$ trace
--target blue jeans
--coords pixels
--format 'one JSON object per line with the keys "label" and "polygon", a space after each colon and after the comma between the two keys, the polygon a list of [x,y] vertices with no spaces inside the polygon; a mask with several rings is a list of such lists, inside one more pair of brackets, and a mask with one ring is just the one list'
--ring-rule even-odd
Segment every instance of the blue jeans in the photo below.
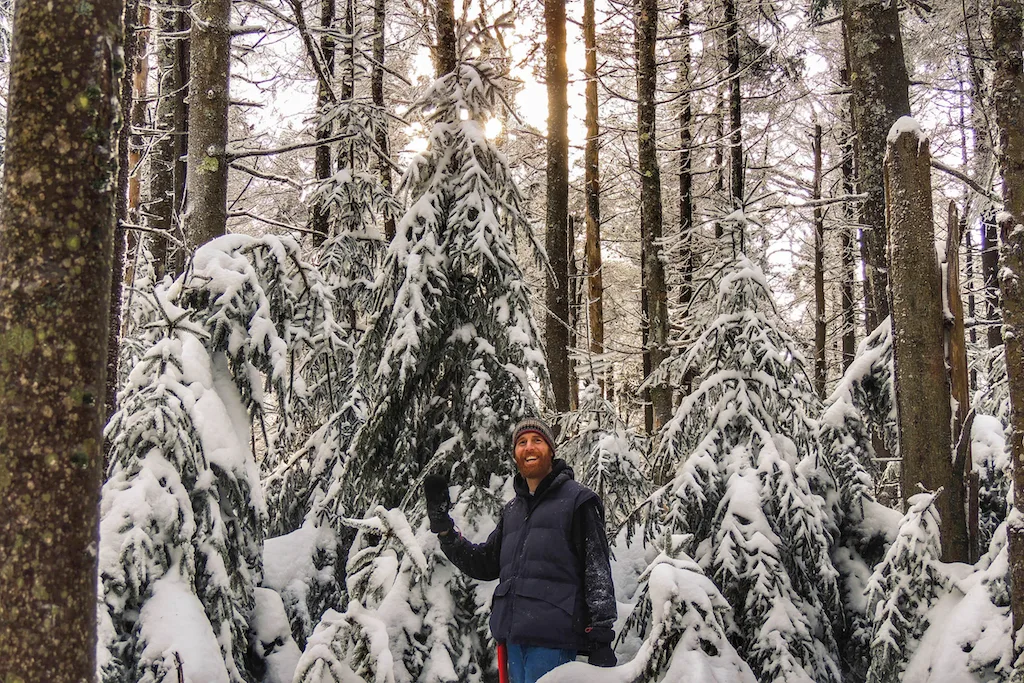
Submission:
{"label": "blue jeans", "polygon": [[540,677],[561,665],[576,659],[577,654],[576,650],[566,650],[524,645],[508,642],[507,647],[508,670],[511,683],[535,683]]}

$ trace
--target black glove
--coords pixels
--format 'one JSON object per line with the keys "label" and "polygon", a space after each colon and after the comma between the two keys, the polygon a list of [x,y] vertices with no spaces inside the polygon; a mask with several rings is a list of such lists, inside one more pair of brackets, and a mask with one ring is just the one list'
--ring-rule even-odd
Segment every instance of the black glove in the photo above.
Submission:
{"label": "black glove", "polygon": [[614,633],[612,629],[604,627],[590,627],[586,629],[587,635],[591,642],[591,647],[588,660],[591,665],[602,667],[615,667],[617,664],[617,658],[611,644],[614,639]]}
{"label": "black glove", "polygon": [[430,523],[430,532],[437,533],[451,531],[454,527],[454,523],[448,513],[451,507],[447,480],[439,475],[429,475],[424,479],[423,486],[426,502],[426,510]]}
{"label": "black glove", "polygon": [[603,644],[593,648],[589,656],[589,663],[594,666],[607,668],[617,666],[617,658],[610,644]]}

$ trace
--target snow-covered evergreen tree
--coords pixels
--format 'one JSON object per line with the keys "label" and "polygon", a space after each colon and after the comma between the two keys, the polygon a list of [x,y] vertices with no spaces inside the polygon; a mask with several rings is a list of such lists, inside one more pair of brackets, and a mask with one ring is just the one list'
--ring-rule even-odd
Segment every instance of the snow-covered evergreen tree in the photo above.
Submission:
{"label": "snow-covered evergreen tree", "polygon": [[670,482],[655,494],[647,523],[648,539],[675,532],[693,536],[685,550],[716,583],[736,614],[738,650],[761,681],[838,681],[839,669],[831,621],[839,606],[837,575],[828,555],[830,543],[824,500],[811,491],[807,473],[817,469],[817,426],[811,415],[817,402],[796,343],[781,330],[762,271],[741,255],[719,280],[715,316],[680,359],[679,374],[695,376],[694,390],[682,400],[672,420],[664,427],[655,455],[656,472]]}
{"label": "snow-covered evergreen tree", "polygon": [[345,520],[359,530],[349,556],[347,575],[349,602],[344,613],[328,610],[314,632],[297,669],[296,683],[348,683],[376,681],[450,683],[481,680],[484,671],[491,669],[490,649],[485,656],[477,641],[477,615],[482,611],[476,599],[476,590],[439,555],[436,539],[424,528],[414,534],[401,510],[378,507],[371,516],[360,520]]}
{"label": "snow-covered evergreen tree", "polygon": [[171,284],[152,289],[152,306],[160,315],[141,332],[149,345],[121,392],[119,406],[107,429],[112,459],[103,494],[99,561],[102,596],[109,618],[106,641],[101,643],[104,681],[133,681],[252,682],[246,659],[255,591],[260,580],[262,544],[267,515],[252,447],[252,420],[264,421],[264,386],[271,388],[279,408],[274,439],[267,435],[268,449],[291,438],[291,415],[300,409],[304,386],[290,371],[290,358],[306,341],[309,308],[330,309],[329,297],[316,273],[302,260],[296,241],[268,236],[258,240],[233,234],[199,248],[184,274]]}
{"label": "snow-covered evergreen tree", "polygon": [[618,416],[614,406],[603,397],[598,385],[588,384],[581,389],[578,409],[564,415],[561,420],[563,441],[558,448],[558,454],[573,467],[578,479],[597,493],[604,505],[606,521],[610,532],[617,528],[644,499],[649,492],[649,481],[646,475],[646,459],[648,440],[629,428]]}
{"label": "snow-covered evergreen tree", "polygon": [[874,499],[874,483],[868,472],[874,470],[871,436],[854,402],[854,385],[864,377],[864,371],[875,362],[874,351],[862,343],[858,356],[829,398],[819,421],[819,437],[823,462],[831,475],[831,482],[822,482],[816,489],[824,492],[830,504],[828,523],[833,527],[836,537],[831,553],[833,564],[840,573],[839,585],[844,618],[836,622],[836,635],[845,678],[863,681],[870,663],[871,620],[864,594],[871,570],[882,558],[896,531],[900,514],[881,505]]}
{"label": "snow-covered evergreen tree", "polygon": [[641,575],[641,594],[636,607],[624,625],[624,632],[636,631],[646,636],[635,658],[621,667],[622,680],[679,683],[716,680],[752,683],[756,680],[750,668],[738,654],[728,637],[736,632],[731,608],[716,586],[704,573],[699,565],[681,551],[684,538],[663,538],[663,550]]}
{"label": "snow-covered evergreen tree", "polygon": [[996,530],[1006,519],[1009,511],[1009,496],[1011,485],[1011,462],[1006,447],[1003,422],[993,416],[976,414],[972,426],[972,453],[973,467],[979,476],[979,541],[981,548],[987,548],[995,536]]}
{"label": "snow-covered evergreen tree", "polygon": [[899,533],[868,582],[868,605],[873,618],[871,649],[871,665],[868,671],[867,683],[897,683],[902,680],[902,673],[919,640],[928,626],[927,613],[939,595],[947,589],[948,579],[940,564],[941,553],[938,512],[934,504],[935,494],[921,492],[908,499],[909,507],[900,524]]}
{"label": "snow-covered evergreen tree", "polygon": [[494,71],[484,63],[461,63],[457,70],[437,80],[419,106],[430,115],[429,148],[412,161],[401,183],[410,205],[387,252],[382,276],[375,290],[375,313],[359,354],[357,384],[370,406],[365,423],[356,431],[344,479],[355,484],[336,498],[344,510],[360,511],[373,503],[395,505],[416,488],[417,478],[435,461],[446,461],[454,480],[486,488],[491,474],[509,471],[508,440],[513,424],[534,409],[530,381],[544,379],[544,363],[531,314],[527,287],[513,251],[512,234],[520,222],[519,197],[504,157],[484,133],[483,122],[497,110],[501,99]]}

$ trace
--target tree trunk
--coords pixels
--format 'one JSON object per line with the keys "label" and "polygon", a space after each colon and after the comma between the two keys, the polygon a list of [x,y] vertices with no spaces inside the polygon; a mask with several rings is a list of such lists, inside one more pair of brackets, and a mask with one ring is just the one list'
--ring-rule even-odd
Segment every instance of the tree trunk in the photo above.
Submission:
{"label": "tree trunk", "polygon": [[[947,218],[946,265],[946,299],[952,318],[945,326],[946,365],[949,369],[951,394],[957,405],[952,428],[952,443],[957,447],[949,493],[954,499],[968,501],[968,486],[972,469],[970,426],[968,419],[971,404],[963,302],[960,290],[959,273],[959,251],[961,223],[957,214],[955,203],[950,201]],[[977,520],[968,518],[965,531],[967,538],[967,562],[976,562],[977,539],[970,531],[977,528]],[[958,484],[961,490],[956,490]]]}
{"label": "tree trunk", "polygon": [[986,307],[986,329],[988,349],[996,348],[1003,343],[1000,321],[1000,289],[998,279],[998,269],[999,251],[997,228],[994,211],[988,210],[983,213],[982,220],[982,233],[981,254],[984,296]]}
{"label": "tree trunk", "polygon": [[[185,244],[184,222],[183,217],[185,202],[188,166],[187,162],[189,139],[189,103],[187,97],[191,66],[191,17],[188,11],[190,4],[189,0],[169,0],[170,4],[178,9],[177,16],[177,30],[182,37],[177,40],[176,55],[178,72],[177,81],[181,86],[176,90],[174,109],[175,153],[173,171],[173,196],[172,209],[174,220],[173,229],[181,244]],[[186,249],[178,246],[167,260],[167,270],[173,273],[181,273],[186,256]]]}
{"label": "tree trunk", "polygon": [[[662,224],[662,206],[660,172],[657,154],[656,118],[657,44],[658,8],[656,0],[638,0],[636,32],[638,115],[638,160],[641,177],[641,225],[643,284],[646,294],[645,316],[648,332],[644,352],[647,357],[645,376],[657,370],[668,355],[667,339],[668,331],[667,286],[661,254]],[[671,389],[663,384],[649,388],[650,410],[647,421],[650,434],[659,429],[672,417]]]}
{"label": "tree trunk", "polygon": [[[919,485],[930,491],[946,489],[937,501],[941,524],[942,560],[947,561],[967,561],[966,518],[964,508],[962,473],[953,472],[951,435],[950,384],[946,370],[943,344],[944,324],[940,273],[936,256],[932,220],[929,143],[920,131],[905,128],[891,141],[885,165],[885,191],[891,251],[891,280],[894,367],[899,439],[903,468],[901,485],[904,501],[918,492]],[[900,122],[913,122],[907,117]]]}
{"label": "tree trunk", "polygon": [[[740,56],[736,0],[724,0],[724,17],[726,36],[727,70],[729,87],[730,137],[730,185],[733,209],[742,209],[745,203],[744,168],[742,141],[742,104],[740,86]],[[745,251],[743,222],[738,222],[740,252]]]}
{"label": "tree trunk", "polygon": [[[816,203],[813,210],[814,240],[814,277],[815,299],[815,345],[814,384],[819,397],[825,398],[827,368],[826,359],[826,321],[824,259],[824,213],[820,204]],[[816,124],[812,143],[814,166],[812,197],[816,201],[821,199],[822,171],[822,127]]]}
{"label": "tree trunk", "polygon": [[[119,173],[129,173],[127,200],[129,211],[134,214],[140,208],[141,188],[141,172],[140,165],[143,149],[143,140],[141,135],[132,131],[132,128],[141,128],[146,125],[149,106],[147,95],[150,67],[148,49],[150,10],[149,6],[140,6],[138,0],[128,0],[125,4],[125,44],[126,48],[125,63],[133,65],[132,78],[123,79],[130,84],[122,86],[122,97],[127,96],[122,104],[124,111],[130,111],[130,125],[123,128],[121,135],[128,137],[126,165],[122,172],[119,161]],[[137,97],[132,97],[132,92],[137,93]]]}
{"label": "tree trunk", "polygon": [[[724,112],[725,100],[723,92],[720,86],[717,95],[713,116],[715,124],[715,133],[714,162],[713,166],[715,170],[715,197],[724,203],[725,185],[725,133]],[[714,226],[715,237],[717,241],[722,238],[724,234],[723,226],[720,220],[716,220]]]}
{"label": "tree trunk", "polygon": [[[967,301],[967,319],[972,321],[969,331],[969,339],[971,347],[977,344],[977,327],[974,276],[974,250],[972,242],[972,232],[962,218],[961,229],[964,237],[965,247],[965,276],[968,294]],[[970,387],[973,392],[977,387],[977,370],[972,368],[970,372]]]}
{"label": "tree trunk", "polygon": [[[314,232],[313,239],[315,245],[322,244],[330,234],[329,212],[323,199],[318,199],[311,208],[311,228]],[[333,175],[333,169],[330,144],[324,143],[315,147],[314,170],[316,181],[321,184]],[[321,36],[320,45],[324,74],[328,79],[333,78],[335,71],[335,44],[334,37],[326,31]],[[323,30],[333,28],[335,17],[335,0],[320,0],[320,25]],[[323,116],[327,107],[331,102],[330,93],[326,84],[318,80],[317,101],[318,115]],[[322,121],[315,131],[317,141],[329,139],[333,134],[333,124]],[[316,60],[315,55],[310,56]]]}
{"label": "tree trunk", "polygon": [[[1002,240],[1000,281],[1003,304],[1003,320],[1006,331],[1004,347],[1010,402],[1010,430],[1007,437],[1014,473],[1014,501],[1024,501],[1024,333],[1024,204],[1024,67],[1022,25],[1024,14],[1020,0],[993,0],[992,41],[994,56],[993,100],[995,105],[998,135],[998,159],[1002,180],[1003,210],[1000,215],[999,226]],[[1013,632],[1017,633],[1024,625],[1024,529],[1019,508],[1012,513],[1008,531]]]}
{"label": "tree trunk", "polygon": [[569,298],[567,268],[568,238],[568,136],[567,127],[568,109],[567,92],[568,78],[566,60],[566,25],[565,0],[545,0],[545,26],[546,30],[545,69],[548,103],[546,218],[545,248],[553,272],[546,291],[545,339],[548,369],[552,385],[555,411],[566,412],[570,405],[569,333],[567,325],[569,318]]}
{"label": "tree trunk", "polygon": [[186,242],[189,254],[201,245],[226,233],[227,208],[226,204],[228,168],[226,153],[228,137],[230,30],[231,0],[199,0],[191,6],[195,17],[191,33],[190,78],[188,91],[189,103],[189,121],[188,162],[186,198],[187,204],[184,214]]}
{"label": "tree trunk", "polygon": [[85,14],[78,3],[19,0],[15,5],[0,240],[0,646],[0,680],[75,683],[94,680],[96,668],[96,554],[102,463],[102,432],[115,206],[115,124],[118,92],[114,74],[121,47],[122,1],[93,0]]}
{"label": "tree trunk", "polygon": [[909,85],[901,39],[897,4],[886,0],[843,0],[843,17],[849,59],[856,144],[857,171],[859,191],[868,195],[861,206],[860,222],[863,226],[861,252],[866,280],[866,318],[869,332],[888,316],[888,285],[885,203],[882,169],[887,135],[892,124],[901,116],[910,114]]}
{"label": "tree trunk", "polygon": [[438,78],[446,74],[454,72],[458,64],[457,49],[454,25],[455,17],[453,0],[438,0],[435,17],[436,25],[436,44],[433,51],[436,75]]}
{"label": "tree trunk", "polygon": [[[604,352],[603,281],[601,240],[599,155],[600,151],[598,116],[597,61],[596,31],[594,0],[584,0],[584,12],[583,27],[586,53],[584,72],[587,80],[585,94],[585,113],[587,132],[584,162],[585,166],[586,252],[586,266],[588,277],[588,312],[591,355],[601,356]],[[601,360],[597,372],[598,383],[604,395],[607,386],[603,360]]]}
{"label": "tree trunk", "polygon": [[168,238],[174,235],[178,216],[180,192],[176,187],[177,167],[185,131],[183,124],[187,120],[184,97],[185,84],[182,78],[179,53],[183,50],[183,39],[177,35],[181,30],[181,13],[173,3],[161,10],[158,20],[159,30],[155,42],[158,66],[158,86],[155,125],[159,133],[151,158],[150,202],[148,208],[151,227],[158,232],[149,238],[157,277],[162,277],[168,264]]}
{"label": "tree trunk", "polygon": [[689,0],[682,0],[679,19],[679,33],[681,37],[681,52],[679,64],[680,80],[684,90],[680,98],[679,122],[680,138],[679,178],[680,248],[679,256],[680,278],[679,303],[685,309],[693,299],[693,274],[694,268],[692,248],[693,208],[693,182],[692,165],[693,121],[692,98],[689,90],[691,84],[690,13]]}
{"label": "tree trunk", "polygon": [[[853,297],[856,262],[853,233],[856,214],[853,209],[853,203],[849,201],[843,202],[843,216],[845,224],[840,235],[840,301],[843,308],[843,370],[844,374],[853,364],[853,359],[857,352],[857,305]],[[853,131],[844,131],[843,142],[843,194],[848,197],[854,194],[853,175]]]}
{"label": "tree trunk", "polygon": [[[579,270],[576,259],[575,248],[576,232],[574,216],[568,216],[567,262],[567,280],[570,305],[568,321],[568,348],[573,349],[578,347],[577,329],[580,318],[581,304],[580,296],[581,292]],[[569,387],[570,391],[569,402],[571,411],[576,411],[579,406],[579,381],[577,371],[577,362],[575,358],[570,356],[569,361]]]}
{"label": "tree trunk", "polygon": [[[125,33],[124,59],[126,64],[133,64],[132,77],[122,77],[120,84],[120,95],[122,110],[131,112],[131,121],[123,124],[117,138],[118,161],[117,188],[115,203],[115,225],[107,352],[106,386],[105,391],[106,408],[104,422],[114,413],[116,406],[122,303],[122,287],[125,273],[126,231],[123,225],[131,215],[138,213],[140,194],[139,185],[141,150],[141,139],[132,134],[132,128],[144,126],[148,105],[145,101],[146,85],[149,71],[145,37],[148,33],[149,8],[140,8],[139,0],[130,0],[124,4],[123,26]],[[139,92],[139,98],[133,98],[134,92]]]}
{"label": "tree trunk", "polygon": [[[374,0],[374,27],[373,54],[374,62],[371,74],[371,94],[374,105],[382,112],[386,111],[384,91],[385,38],[386,0]],[[388,119],[383,116],[381,122],[375,133],[375,138],[378,149],[378,168],[383,189],[390,195],[393,190],[393,182],[390,162],[390,144],[388,130]],[[384,235],[389,242],[394,238],[396,231],[396,217],[389,212],[384,217]]]}

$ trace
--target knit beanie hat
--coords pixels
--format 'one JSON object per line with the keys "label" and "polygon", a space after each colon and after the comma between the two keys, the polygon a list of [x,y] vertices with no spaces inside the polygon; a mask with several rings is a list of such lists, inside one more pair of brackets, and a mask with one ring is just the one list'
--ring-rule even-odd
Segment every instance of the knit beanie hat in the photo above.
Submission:
{"label": "knit beanie hat", "polygon": [[534,432],[539,434],[549,446],[553,456],[555,452],[555,442],[554,435],[549,424],[538,418],[525,418],[516,425],[513,432],[512,444],[514,449],[517,442],[521,435],[528,432]]}

